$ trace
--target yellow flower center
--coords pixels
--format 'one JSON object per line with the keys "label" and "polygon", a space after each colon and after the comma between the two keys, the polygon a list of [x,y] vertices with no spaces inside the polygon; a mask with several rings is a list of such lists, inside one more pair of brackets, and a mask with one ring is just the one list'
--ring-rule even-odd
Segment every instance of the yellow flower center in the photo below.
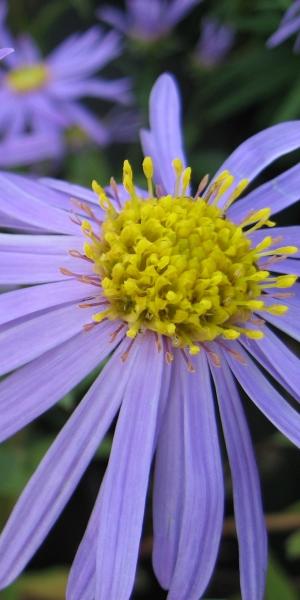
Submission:
{"label": "yellow flower center", "polygon": [[37,64],[35,65],[25,66],[17,68],[11,71],[7,75],[7,80],[9,87],[15,91],[20,93],[24,93],[36,90],[42,88],[48,80],[49,76],[47,69],[43,64]]}
{"label": "yellow flower center", "polygon": [[[124,186],[131,196],[118,213],[101,187],[94,182],[93,188],[98,193],[101,205],[107,212],[99,235],[95,235],[89,223],[84,220],[83,229],[89,239],[84,246],[85,255],[93,261],[94,271],[99,275],[104,296],[108,302],[108,309],[94,315],[94,320],[119,319],[128,324],[127,336],[133,338],[141,331],[148,330],[170,338],[173,346],[181,348],[188,347],[191,355],[199,352],[201,344],[221,336],[226,339],[236,339],[242,334],[257,339],[263,336],[262,332],[245,326],[252,316],[252,311],[263,309],[281,314],[287,310],[285,306],[265,306],[263,291],[265,287],[287,287],[295,283],[295,276],[269,277],[270,273],[259,268],[258,261],[261,256],[272,255],[274,251],[266,250],[274,242],[269,235],[254,249],[247,233],[264,225],[274,225],[269,221],[270,209],[264,209],[252,214],[238,226],[225,217],[224,210],[218,207],[219,197],[233,184],[233,177],[227,172],[221,173],[204,198],[186,196],[191,172],[190,168],[184,170],[179,160],[173,162],[177,177],[175,194],[154,197],[152,181],[153,169],[151,159],[147,157],[142,165],[148,182],[149,197],[145,199],[138,196],[133,184],[132,171],[127,160],[124,164]],[[241,181],[235,189],[226,205],[230,205],[246,186],[247,181]],[[287,254],[297,251],[294,247],[276,248],[276,254]]]}

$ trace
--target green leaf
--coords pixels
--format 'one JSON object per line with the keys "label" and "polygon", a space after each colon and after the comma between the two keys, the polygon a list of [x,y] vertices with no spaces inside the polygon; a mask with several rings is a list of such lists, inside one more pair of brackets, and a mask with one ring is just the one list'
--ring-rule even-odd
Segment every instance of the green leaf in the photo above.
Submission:
{"label": "green leaf", "polygon": [[288,576],[276,560],[272,557],[270,557],[269,562],[269,566],[268,570],[265,600],[298,600],[298,594],[295,588],[289,579]]}
{"label": "green leaf", "polygon": [[273,118],[273,122],[276,123],[286,120],[291,120],[299,118],[300,112],[300,106],[299,102],[300,92],[300,80],[298,79],[288,92],[283,98],[283,101],[278,110],[275,114]]}
{"label": "green leaf", "polygon": [[235,26],[239,31],[252,33],[259,34],[263,34],[266,36],[270,35],[278,26],[279,22],[279,18],[276,14],[270,15],[269,13],[265,14],[262,11],[262,14],[255,14],[240,18],[235,20]]}
{"label": "green leaf", "polygon": [[95,179],[102,185],[106,185],[108,182],[111,175],[105,155],[98,147],[97,149],[91,148],[84,148],[76,153],[70,154],[68,158],[67,171],[67,179],[76,183],[79,183],[90,188],[92,180]]}
{"label": "green leaf", "polygon": [[[283,95],[295,79],[295,72],[298,68],[294,56],[282,49],[278,49],[271,53],[259,46],[252,46],[235,56],[229,64],[212,77],[208,78],[206,83],[201,90],[201,96],[199,100],[203,106],[202,110],[206,110],[206,121],[215,123],[220,120],[233,116],[255,105],[269,107],[269,112],[274,110],[273,103],[280,106]],[[274,60],[276,64],[276,70],[274,70]]]}
{"label": "green leaf", "polygon": [[53,1],[42,6],[42,7],[37,13],[36,18],[29,22],[30,30],[32,34],[36,39],[40,39],[42,33],[48,33],[50,28],[57,26],[58,20],[62,18],[63,14],[66,10],[68,8],[66,4],[60,0],[52,1]]}
{"label": "green leaf", "polygon": [[102,459],[108,459],[109,456],[111,451],[112,444],[112,440],[111,436],[106,436],[103,440],[100,446],[97,451],[96,456]]}
{"label": "green leaf", "polygon": [[0,491],[1,497],[14,497],[18,495],[26,484],[29,478],[39,463],[50,444],[53,438],[49,436],[43,436],[43,438],[38,438],[31,440],[29,445],[24,449],[21,444],[16,444],[14,439],[8,444],[0,446],[0,471],[1,475],[0,484]]}
{"label": "green leaf", "polygon": [[18,586],[14,584],[15,585],[11,586],[7,589],[3,590],[0,592],[1,596],[1,600],[22,600],[20,595]]}
{"label": "green leaf", "polygon": [[87,0],[70,0],[70,4],[74,6],[74,8],[82,18],[86,18],[92,15],[93,10],[89,1]]}
{"label": "green leaf", "polygon": [[300,529],[289,536],[286,542],[286,549],[288,557],[292,559],[295,559],[300,557]]}
{"label": "green leaf", "polygon": [[1,592],[1,600],[23,600],[27,599],[34,600],[65,600],[65,592],[68,574],[68,569],[62,568],[53,568],[36,572],[32,572],[24,575],[14,584],[8,588],[5,592]]}
{"label": "green leaf", "polygon": [[61,406],[65,411],[70,412],[73,408],[75,404],[76,400],[75,394],[73,392],[70,392],[59,401],[59,406]]}

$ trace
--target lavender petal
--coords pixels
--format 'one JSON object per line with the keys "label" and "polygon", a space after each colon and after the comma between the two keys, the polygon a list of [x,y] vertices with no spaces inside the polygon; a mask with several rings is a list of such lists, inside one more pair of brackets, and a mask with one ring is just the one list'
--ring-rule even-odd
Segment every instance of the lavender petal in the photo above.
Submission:
{"label": "lavender petal", "polygon": [[222,368],[216,368],[211,364],[212,374],[215,382],[220,412],[232,476],[235,516],[239,546],[240,579],[243,600],[262,600],[264,596],[266,571],[267,567],[267,536],[261,497],[259,477],[247,424],[237,389],[223,354]]}
{"label": "lavender petal", "polygon": [[[59,255],[29,253],[15,252],[1,252],[0,271],[0,284],[5,285],[18,285],[25,284],[44,283],[57,281],[68,278],[59,271],[63,267],[68,269],[72,272],[89,275],[93,273],[90,263],[78,258],[67,255],[57,254]],[[69,274],[68,277],[73,277]]]}
{"label": "lavender petal", "polygon": [[264,327],[264,333],[265,337],[258,341],[252,340],[245,337],[240,340],[242,344],[259,363],[263,367],[296,399],[300,402],[300,384],[299,359],[268,327]]}
{"label": "lavender petal", "polygon": [[252,191],[244,198],[234,203],[228,212],[229,218],[236,222],[241,222],[251,210],[258,210],[269,207],[274,215],[299,200],[300,194],[299,190],[300,186],[300,165],[297,165],[288,170]]}
{"label": "lavender petal", "polygon": [[[216,177],[221,171],[228,170],[234,176],[237,182],[242,179],[246,178],[251,182],[261,171],[278,158],[296,149],[300,146],[300,121],[298,120],[278,124],[268,128],[249,138],[236,149],[223,164],[217,172]],[[223,206],[231,192],[231,187],[227,193],[223,194],[219,205]],[[248,203],[245,197],[244,204],[249,211],[252,207],[252,203]]]}
{"label": "lavender petal", "polygon": [[109,337],[119,325],[115,323],[103,323],[100,327],[88,332],[81,332],[60,346],[49,351],[34,361],[21,368],[0,383],[0,441],[4,441],[51,407],[76,385],[112,351],[120,340],[120,336],[111,344]]}
{"label": "lavender petal", "polygon": [[134,360],[134,372],[126,388],[115,434],[107,472],[103,484],[100,498],[95,597],[99,600],[128,600],[133,587],[143,520],[149,475],[154,446],[163,373],[165,368],[163,353],[157,352],[153,335],[147,334],[137,342],[138,350],[138,357],[129,357],[127,361]]}
{"label": "lavender petal", "polygon": [[180,158],[185,166],[186,161],[183,148],[183,144],[181,131],[180,104],[179,94],[175,80],[168,74],[163,74],[158,79],[152,89],[150,97],[150,119],[151,135],[153,140],[154,160],[155,168],[157,164],[161,166],[162,185],[167,193],[173,193],[175,184],[175,176],[171,161],[175,158]]}
{"label": "lavender petal", "polygon": [[295,33],[299,31],[300,27],[300,15],[296,18],[292,19],[287,22],[283,23],[267,41],[267,47],[272,48],[280,44],[288,38]]}
{"label": "lavender petal", "polygon": [[12,48],[2,48],[0,51],[0,60],[1,60],[13,52],[14,52],[14,49]]}
{"label": "lavender petal", "polygon": [[[100,513],[102,500],[101,501],[102,489],[101,488],[87,527],[86,531],[79,547],[70,572],[66,595],[67,600],[92,600],[94,596],[96,573],[96,543],[98,535]],[[169,391],[169,387],[172,367],[165,369],[162,384],[157,416],[157,430],[155,436],[154,448],[156,445],[157,436],[160,429],[160,425],[163,420]]]}
{"label": "lavender petal", "polygon": [[35,315],[7,325],[0,327],[0,353],[1,357],[0,376],[13,370],[37,358],[46,352],[60,345],[81,331],[84,324],[92,321],[92,316],[95,312],[95,308],[81,309],[75,304],[70,304],[54,309],[48,310],[43,314]]}
{"label": "lavender petal", "polygon": [[68,303],[83,301],[89,297],[96,294],[94,285],[83,284],[74,279],[67,279],[66,281],[34,286],[11,291],[0,295],[0,325],[31,315],[38,311],[56,307]]}
{"label": "lavender petal", "polygon": [[174,365],[172,387],[175,394],[170,396],[166,414],[159,438],[155,474],[154,499],[154,536],[153,561],[156,574],[162,586],[170,589],[168,599],[198,600],[206,588],[216,561],[223,523],[223,498],[224,494],[221,461],[211,385],[205,356],[203,354],[195,359],[196,375],[189,374],[181,357],[177,355]]}
{"label": "lavender petal", "polygon": [[246,365],[242,364],[236,360],[228,353],[226,359],[233,373],[242,387],[250,398],[256,405],[275,426],[280,431],[297,446],[300,446],[300,415],[292,408],[269,382],[259,369],[238,343],[233,343],[232,345],[246,362]]}
{"label": "lavender petal", "polygon": [[[121,347],[90,389],[54,442],[24,490],[11,515],[0,537],[0,587],[5,587],[16,578],[41,544],[69,499],[118,410],[130,372],[127,364],[120,370],[119,366]],[[117,367],[118,378],[113,377]]]}
{"label": "lavender petal", "polygon": [[20,221],[53,232],[78,235],[79,231],[78,225],[74,224],[70,219],[70,213],[53,207],[47,203],[47,189],[45,185],[44,189],[44,193],[43,197],[36,195],[27,191],[22,190],[22,179],[27,179],[19,176],[17,185],[14,178],[7,174],[0,173],[0,192],[1,212]]}

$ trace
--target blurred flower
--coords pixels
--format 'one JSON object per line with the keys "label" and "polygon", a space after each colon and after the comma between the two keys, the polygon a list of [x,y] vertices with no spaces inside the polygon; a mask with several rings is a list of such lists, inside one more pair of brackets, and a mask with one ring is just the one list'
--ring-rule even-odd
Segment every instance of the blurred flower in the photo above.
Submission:
{"label": "blurred flower", "polygon": [[38,161],[52,159],[56,159],[62,155],[64,150],[64,144],[61,135],[53,131],[46,132],[42,131],[40,132],[19,134],[11,136],[7,136],[0,144],[0,166],[7,169],[13,165],[29,166]]}
{"label": "blurred flower", "polygon": [[0,60],[1,60],[6,56],[10,54],[14,51],[12,48],[4,48],[0,49]]}
{"label": "blurred flower", "polygon": [[[277,46],[294,34],[297,33],[299,34],[300,28],[300,0],[295,0],[290,7],[285,13],[282,19],[278,28],[273,35],[269,38],[266,45],[270,48]],[[293,49],[297,52],[300,52],[300,35],[297,35],[295,44]]]}
{"label": "blurred flower", "polygon": [[195,50],[195,57],[197,62],[206,67],[212,67],[223,61],[233,46],[235,34],[233,28],[228,25],[220,23],[216,19],[208,18],[202,20],[201,27],[201,34]]}
{"label": "blurred flower", "polygon": [[[168,599],[199,600],[209,581],[216,561],[223,524],[224,488],[214,398],[216,392],[232,475],[243,600],[263,600],[267,554],[266,534],[257,469],[236,380],[267,418],[294,443],[300,444],[299,416],[269,380],[276,381],[299,400],[299,360],[271,329],[269,323],[295,338],[299,336],[300,288],[293,273],[299,274],[299,254],[293,245],[299,238],[299,227],[274,228],[269,234],[270,216],[294,203],[299,197],[300,164],[234,202],[252,180],[276,158],[300,147],[300,121],[283,123],[265,130],[241,144],[225,162],[208,188],[205,176],[193,198],[190,189],[191,170],[184,163],[178,90],[171,76],[162,75],[153,88],[150,101],[150,131],[141,132],[145,157],[143,166],[148,192],[135,187],[130,163],[124,161],[123,188],[112,180],[107,192],[94,181],[93,192],[76,185],[52,179],[37,181],[9,173],[0,176],[0,206],[2,225],[20,230],[20,234],[1,234],[0,285],[28,286],[0,295],[1,330],[0,335],[1,375],[9,374],[0,384],[0,440],[5,440],[54,404],[109,355],[110,359],[57,438],[26,487],[0,538],[0,580],[2,589],[17,577],[44,539],[68,501],[118,411],[118,418],[109,463],[91,518],[71,571],[67,593],[68,600],[128,600],[133,589],[151,464],[155,453],[153,568],[162,587],[169,590]],[[294,295],[286,290],[293,285]]]}
{"label": "blurred flower", "polygon": [[[64,150],[64,134],[71,127],[81,128],[87,137],[100,145],[104,145],[111,141],[111,134],[106,124],[78,101],[83,97],[94,97],[125,104],[130,103],[131,97],[128,78],[107,81],[94,75],[96,71],[121,54],[120,36],[113,31],[105,35],[95,26],[83,34],[74,34],[68,38],[44,60],[33,39],[28,36],[23,36],[15,40],[12,39],[4,23],[6,12],[6,3],[2,1],[0,5],[0,43],[13,45],[16,51],[5,60],[5,70],[0,71],[0,134],[2,138],[0,145],[0,158],[4,153],[3,148],[18,142],[20,151],[16,157],[13,152],[5,156],[5,163],[0,159],[0,165],[29,163],[26,143],[29,132],[36,142],[41,136],[50,136],[41,155],[38,143],[36,147],[37,151],[31,153],[31,162],[50,156],[59,156]],[[21,150],[23,139],[25,143],[23,154]]]}
{"label": "blurred flower", "polygon": [[139,39],[143,41],[154,41],[167,35],[172,29],[192,8],[198,4],[202,0],[151,0],[151,2],[146,2],[143,0],[125,0],[126,8],[126,12],[107,5],[99,9],[97,13],[100,19],[111,25],[120,31],[133,38]]}

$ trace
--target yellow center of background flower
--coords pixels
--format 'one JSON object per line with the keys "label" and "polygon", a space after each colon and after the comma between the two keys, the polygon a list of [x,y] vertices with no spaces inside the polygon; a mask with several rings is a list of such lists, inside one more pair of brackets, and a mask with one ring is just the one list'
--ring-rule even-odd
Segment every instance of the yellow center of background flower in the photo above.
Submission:
{"label": "yellow center of background flower", "polygon": [[7,80],[9,87],[15,91],[20,93],[24,93],[36,90],[42,87],[47,82],[48,78],[48,72],[46,68],[43,64],[35,64],[37,65],[25,66],[10,71],[7,75]]}
{"label": "yellow center of background flower", "polygon": [[[128,325],[127,336],[134,337],[141,331],[149,330],[170,338],[174,347],[188,347],[191,354],[196,354],[200,349],[199,344],[221,336],[227,339],[236,339],[242,333],[256,339],[263,336],[262,332],[243,327],[251,317],[253,310],[262,310],[265,305],[262,297],[263,287],[261,283],[268,280],[269,272],[260,270],[257,263],[261,251],[272,244],[272,238],[268,237],[255,248],[251,248],[251,242],[241,225],[237,225],[225,218],[224,213],[214,202],[208,204],[207,199],[199,197],[195,199],[183,194],[188,182],[183,183],[182,194],[153,197],[151,180],[148,176],[149,197],[145,199],[138,196],[133,185],[131,167],[125,166],[124,184],[131,197],[119,212],[115,210],[100,185],[94,186],[107,210],[107,216],[101,227],[100,235],[94,235],[89,224],[85,223],[84,228],[89,240],[84,247],[86,256],[93,261],[95,271],[100,277],[104,297],[108,300],[108,309],[93,316],[97,322],[104,318],[124,320]],[[269,208],[246,221],[246,225],[257,221],[272,225],[268,220]],[[276,278],[275,287],[280,279],[283,288],[295,282],[294,276]],[[281,307],[276,312],[284,312],[285,307]]]}

